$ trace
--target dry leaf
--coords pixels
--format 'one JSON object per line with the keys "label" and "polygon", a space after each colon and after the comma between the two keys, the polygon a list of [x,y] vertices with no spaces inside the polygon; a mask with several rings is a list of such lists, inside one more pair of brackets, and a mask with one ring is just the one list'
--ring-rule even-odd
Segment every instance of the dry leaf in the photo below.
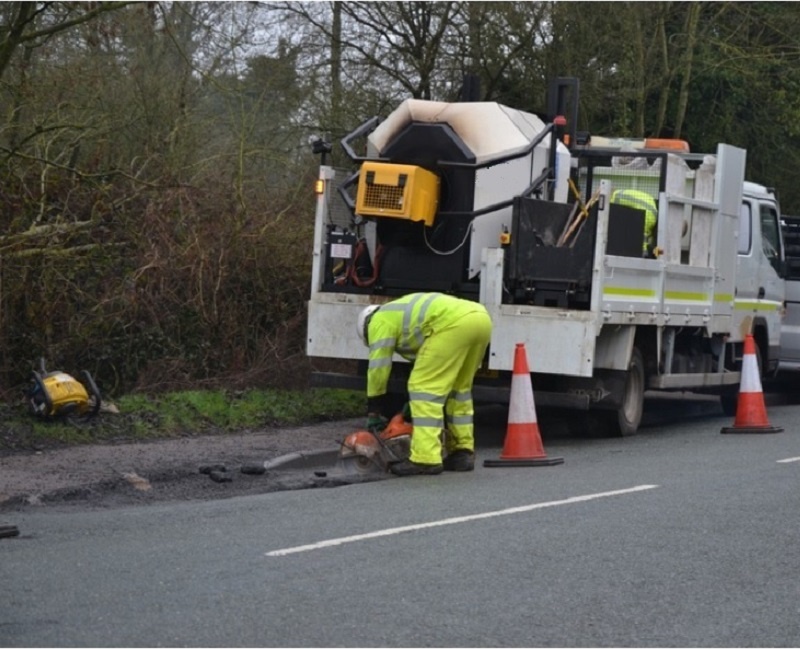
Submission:
{"label": "dry leaf", "polygon": [[146,491],[151,489],[151,485],[148,480],[134,473],[123,473],[123,478],[131,484],[136,490]]}

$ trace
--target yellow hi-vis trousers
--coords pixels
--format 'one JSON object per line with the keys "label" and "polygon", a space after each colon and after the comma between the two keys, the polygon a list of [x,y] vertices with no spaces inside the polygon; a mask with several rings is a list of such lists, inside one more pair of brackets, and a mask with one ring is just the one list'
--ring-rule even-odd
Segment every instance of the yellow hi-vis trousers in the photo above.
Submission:
{"label": "yellow hi-vis trousers", "polygon": [[474,451],[474,437],[472,387],[475,375],[481,363],[491,337],[492,323],[486,311],[476,311],[465,315],[444,329],[437,331],[425,340],[418,353],[408,380],[409,399],[413,424],[413,434],[411,440],[410,461],[422,464],[440,464],[442,460],[441,434],[443,429],[448,428],[447,452],[463,449]]}

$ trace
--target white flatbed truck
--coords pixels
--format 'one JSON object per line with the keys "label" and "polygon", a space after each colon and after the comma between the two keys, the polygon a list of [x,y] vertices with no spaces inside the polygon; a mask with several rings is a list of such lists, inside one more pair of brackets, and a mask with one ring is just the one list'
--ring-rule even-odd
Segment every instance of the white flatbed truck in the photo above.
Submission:
{"label": "white flatbed truck", "polygon": [[[476,401],[507,402],[516,343],[525,343],[537,406],[587,411],[614,435],[634,434],[640,425],[645,390],[688,391],[719,394],[726,412],[735,407],[745,335],[754,335],[764,375],[777,370],[784,285],[781,276],[784,252],[777,201],[768,189],[745,181],[746,152],[724,143],[711,155],[690,154],[671,142],[591,139],[565,127],[562,79],[551,103],[553,119],[547,124],[536,115],[491,102],[436,102],[408,99],[383,121],[371,120],[341,141],[356,169],[349,176],[325,164],[320,168],[311,292],[308,307],[307,354],[342,368],[315,374],[314,384],[364,389],[367,352],[356,332],[357,315],[365,306],[411,292],[437,290],[482,302],[494,320],[491,343],[473,391]],[[644,212],[611,202],[618,188],[645,191],[658,203],[656,249],[643,257]],[[396,361],[390,389],[403,393],[408,365]],[[356,155],[353,142],[366,137],[366,154]]]}

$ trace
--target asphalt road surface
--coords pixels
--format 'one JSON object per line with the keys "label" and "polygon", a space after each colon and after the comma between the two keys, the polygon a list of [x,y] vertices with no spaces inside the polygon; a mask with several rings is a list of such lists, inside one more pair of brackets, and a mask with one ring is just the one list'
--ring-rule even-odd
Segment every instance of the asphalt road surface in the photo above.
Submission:
{"label": "asphalt road surface", "polygon": [[278,492],[223,500],[92,511],[29,510],[14,516],[21,536],[0,541],[0,646],[121,647],[157,646],[400,647],[800,647],[800,429],[797,406],[770,407],[770,421],[784,433],[726,436],[719,432],[732,421],[705,403],[689,401],[669,406],[634,437],[615,440],[566,434],[548,435],[547,457],[564,457],[563,465],[539,467],[488,468],[481,461],[499,456],[502,434],[480,446],[475,473],[391,479],[336,488]]}

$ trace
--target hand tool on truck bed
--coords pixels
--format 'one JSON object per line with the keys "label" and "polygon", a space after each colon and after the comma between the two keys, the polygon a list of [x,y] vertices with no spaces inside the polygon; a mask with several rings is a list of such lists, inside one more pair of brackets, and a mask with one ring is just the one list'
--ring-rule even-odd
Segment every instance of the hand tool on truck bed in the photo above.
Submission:
{"label": "hand tool on truck bed", "polygon": [[592,196],[588,202],[584,204],[580,194],[573,180],[569,178],[569,185],[576,198],[576,202],[573,210],[567,220],[564,230],[558,240],[556,245],[560,247],[565,245],[574,232],[576,228],[588,218],[590,210],[599,199],[599,190]]}

